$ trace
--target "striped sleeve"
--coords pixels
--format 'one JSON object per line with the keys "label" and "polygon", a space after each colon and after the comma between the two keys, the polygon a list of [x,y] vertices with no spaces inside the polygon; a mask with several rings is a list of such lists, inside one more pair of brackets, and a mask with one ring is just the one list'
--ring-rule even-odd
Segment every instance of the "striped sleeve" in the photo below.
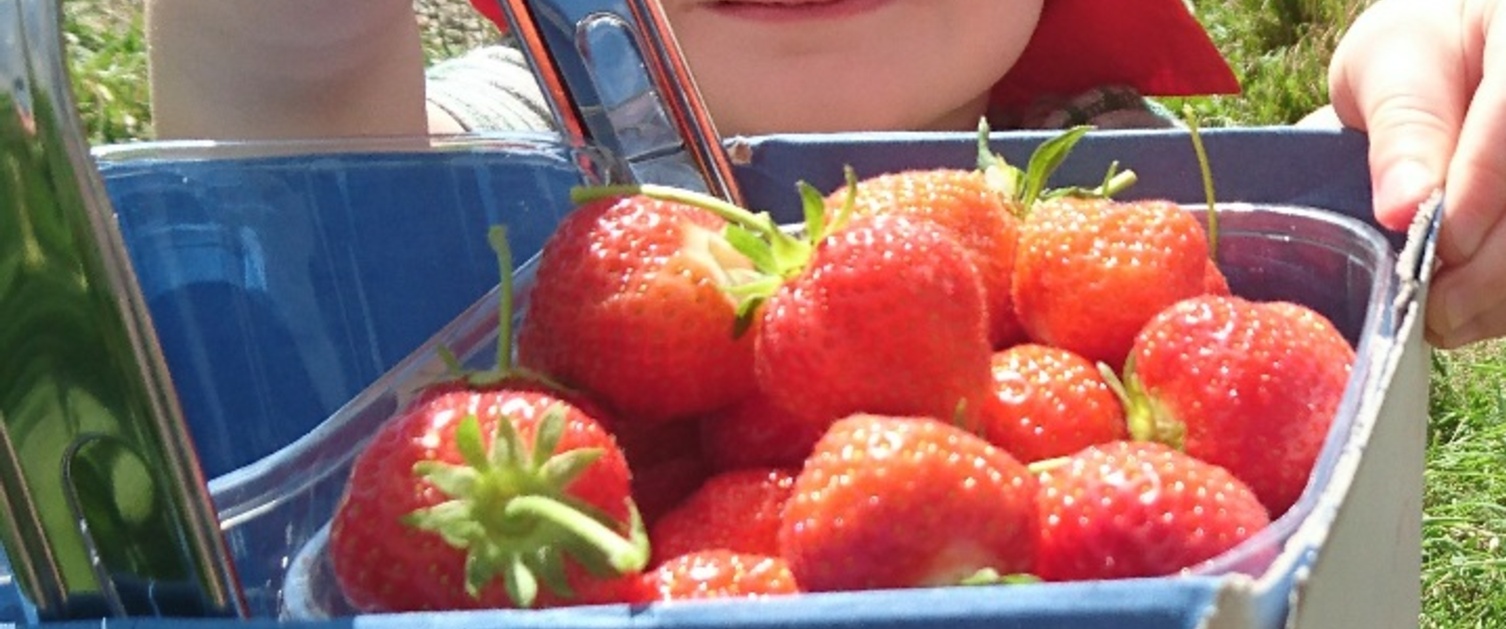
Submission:
{"label": "striped sleeve", "polygon": [[475,49],[463,55],[434,64],[427,71],[426,91],[429,103],[450,114],[468,131],[477,132],[526,130],[550,130],[553,126],[552,115],[526,59],[520,50],[504,43]]}

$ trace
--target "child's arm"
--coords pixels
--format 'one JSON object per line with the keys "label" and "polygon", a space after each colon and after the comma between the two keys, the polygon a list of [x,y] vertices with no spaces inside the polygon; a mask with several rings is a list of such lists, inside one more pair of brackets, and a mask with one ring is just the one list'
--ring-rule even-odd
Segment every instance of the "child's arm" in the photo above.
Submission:
{"label": "child's arm", "polygon": [[1339,121],[1369,133],[1377,219],[1390,227],[1403,229],[1424,199],[1440,185],[1446,190],[1446,204],[1437,252],[1443,265],[1434,280],[1427,309],[1428,339],[1443,348],[1506,335],[1506,221],[1501,220],[1506,213],[1506,135],[1506,14],[1495,0],[1380,0],[1359,17],[1341,42],[1331,65],[1331,95]]}
{"label": "child's arm", "polygon": [[159,138],[257,139],[410,134],[453,130],[454,122],[439,114],[431,121],[424,99],[424,64],[419,31],[410,0],[146,0],[146,30],[151,68],[151,94],[155,131]]}

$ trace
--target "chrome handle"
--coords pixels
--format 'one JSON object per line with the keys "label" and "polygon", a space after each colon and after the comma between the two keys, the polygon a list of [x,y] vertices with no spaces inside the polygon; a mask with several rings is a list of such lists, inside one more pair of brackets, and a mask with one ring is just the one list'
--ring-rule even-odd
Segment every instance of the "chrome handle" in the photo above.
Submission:
{"label": "chrome handle", "polygon": [[637,181],[676,185],[701,190],[740,204],[743,200],[721,141],[657,0],[499,0],[511,32],[518,39],[565,136],[609,149],[627,162]]}
{"label": "chrome handle", "polygon": [[81,132],[64,60],[59,0],[0,0],[0,239],[0,510],[0,536],[16,578],[41,620],[164,615],[240,615],[245,607],[196,455],[108,199]]}

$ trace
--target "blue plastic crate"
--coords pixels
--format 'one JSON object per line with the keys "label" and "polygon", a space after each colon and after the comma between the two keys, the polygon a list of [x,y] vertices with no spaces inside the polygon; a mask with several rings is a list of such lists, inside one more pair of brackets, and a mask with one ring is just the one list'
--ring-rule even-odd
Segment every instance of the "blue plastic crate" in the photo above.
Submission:
{"label": "blue plastic crate", "polygon": [[[153,145],[103,152],[102,170],[197,444],[254,609],[269,617],[279,612],[283,570],[329,515],[339,491],[339,466],[360,434],[320,423],[332,415],[380,417],[397,403],[378,378],[395,368],[417,370],[430,356],[412,353],[429,341],[465,336],[479,347],[475,322],[490,309],[485,295],[495,284],[495,259],[484,238],[487,224],[506,222],[519,260],[534,254],[565,210],[568,187],[580,182],[580,153],[535,138],[514,146],[418,151],[293,149],[282,155],[226,153],[218,149]],[[721,629],[768,627],[1197,627],[1225,600],[1231,578],[1209,575],[1080,584],[811,595],[776,601],[356,617],[305,623],[374,626],[420,623],[459,626],[703,627]],[[1353,133],[1280,129],[1207,130],[1203,132],[1220,201],[1317,207],[1370,224],[1365,138]],[[747,140],[750,159],[736,167],[749,204],[789,220],[798,216],[795,182],[803,179],[828,190],[840,184],[844,164],[866,175],[912,167],[969,166],[975,162],[976,139],[967,134],[860,134],[764,137]],[[1319,235],[1306,239],[1313,255],[1287,260],[1267,247],[1231,276],[1238,293],[1299,299],[1329,313],[1354,341],[1381,353],[1401,347],[1406,309],[1368,307],[1370,286],[1399,290],[1347,250]],[[1112,159],[1140,174],[1128,195],[1202,203],[1203,188],[1191,144],[1184,132],[1152,131],[1092,133],[1059,172],[1059,181],[1096,182]],[[1294,548],[1266,574],[1246,578],[1243,617],[1258,626],[1277,626],[1288,611],[1288,595],[1317,548]],[[998,134],[995,148],[1020,164],[1046,134]],[[1383,373],[1353,385],[1346,412],[1357,415],[1387,388]],[[1347,424],[1332,437],[1319,477],[1339,469]],[[178,621],[175,626],[245,626],[247,621]],[[326,475],[288,476],[290,460]],[[1407,243],[1404,233],[1385,235],[1392,253]],[[436,337],[437,331],[463,313],[470,317]],[[158,625],[139,619],[108,624]]]}

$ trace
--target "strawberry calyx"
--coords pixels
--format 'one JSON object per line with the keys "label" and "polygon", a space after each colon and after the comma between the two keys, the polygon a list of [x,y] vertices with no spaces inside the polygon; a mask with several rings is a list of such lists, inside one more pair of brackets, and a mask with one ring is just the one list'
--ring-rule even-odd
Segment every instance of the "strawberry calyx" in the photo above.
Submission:
{"label": "strawberry calyx", "polygon": [[1024,170],[1012,165],[1001,155],[992,151],[989,142],[990,127],[985,118],[979,123],[977,169],[982,172],[989,187],[1001,196],[1004,201],[1014,203],[1021,214],[1026,215],[1041,201],[1065,197],[1092,198],[1112,198],[1137,182],[1137,175],[1131,170],[1120,170],[1117,161],[1111,163],[1103,179],[1098,186],[1090,188],[1075,186],[1055,188],[1048,187],[1049,180],[1065,161],[1077,144],[1094,127],[1087,125],[1080,125],[1065,130],[1041,143],[1032,153]]}
{"label": "strawberry calyx", "polygon": [[1136,373],[1134,356],[1130,356],[1126,361],[1122,378],[1106,364],[1098,363],[1100,373],[1106,383],[1119,399],[1124,409],[1128,434],[1132,440],[1157,442],[1178,450],[1184,449],[1185,424],[1167,405],[1163,403],[1151,392],[1146,389]]}
{"label": "strawberry calyx", "polygon": [[565,558],[571,558],[596,576],[615,576],[641,571],[649,561],[649,545],[646,529],[635,508],[631,508],[627,536],[617,533],[618,523],[599,509],[568,494],[566,488],[602,456],[601,448],[581,448],[559,453],[554,452],[565,430],[565,406],[557,403],[544,411],[532,443],[525,443],[507,418],[498,421],[491,443],[485,445],[478,419],[470,414],[456,426],[455,442],[464,462],[459,465],[427,460],[415,464],[413,472],[433,485],[449,499],[436,505],[414,511],[402,518],[405,524],[440,535],[449,546],[466,551],[466,592],[478,598],[482,588],[500,576],[511,600],[523,609],[534,605],[541,586],[562,597],[574,595],[565,577]]}
{"label": "strawberry calyx", "polygon": [[796,276],[805,269],[817,245],[825,238],[845,226],[854,211],[857,181],[856,176],[850,167],[846,170],[847,200],[835,215],[828,215],[821,192],[803,180],[797,183],[804,219],[796,230],[777,224],[768,212],[755,212],[711,195],[677,187],[653,184],[632,184],[578,187],[571,191],[572,202],[579,203],[614,197],[639,196],[697,207],[720,217],[727,223],[723,235],[730,246],[751,261],[753,269],[728,275],[732,280],[723,288],[737,300],[735,333],[740,334],[748,329],[756,311],[786,280]]}

